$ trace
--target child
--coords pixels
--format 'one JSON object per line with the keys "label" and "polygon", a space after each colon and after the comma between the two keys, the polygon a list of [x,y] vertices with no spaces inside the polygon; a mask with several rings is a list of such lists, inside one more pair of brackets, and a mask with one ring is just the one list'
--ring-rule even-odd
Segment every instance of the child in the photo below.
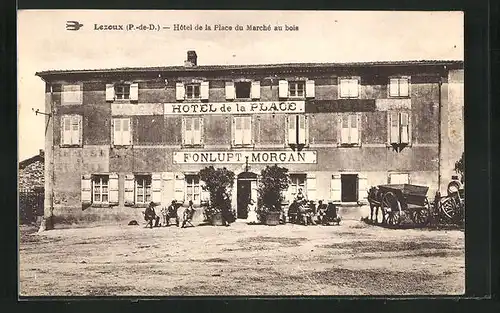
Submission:
{"label": "child", "polygon": [[247,219],[247,223],[250,224],[254,224],[258,223],[258,219],[256,210],[256,206],[254,201],[255,200],[251,199],[247,207],[248,214]]}

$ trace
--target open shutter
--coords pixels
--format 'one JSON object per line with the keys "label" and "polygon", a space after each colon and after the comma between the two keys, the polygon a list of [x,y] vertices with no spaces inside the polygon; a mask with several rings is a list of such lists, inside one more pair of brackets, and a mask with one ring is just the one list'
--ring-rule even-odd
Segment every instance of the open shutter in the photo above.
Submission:
{"label": "open shutter", "polygon": [[109,176],[109,204],[112,205],[118,205],[119,200],[118,191],[119,193],[118,182],[118,174],[112,172]]}
{"label": "open shutter", "polygon": [[181,82],[177,82],[176,85],[176,100],[184,100],[185,94],[184,84]]}
{"label": "open shutter", "polygon": [[184,196],[185,182],[185,178],[184,174],[180,173],[177,173],[175,176],[174,187],[174,199],[180,202],[184,202]]}
{"label": "open shutter", "polygon": [[401,137],[401,143],[409,144],[409,114],[406,112],[402,112],[404,113],[400,113],[400,117]]}
{"label": "open shutter", "polygon": [[296,144],[296,115],[288,115],[288,119],[287,117],[288,123],[288,144]]}
{"label": "open shutter", "polygon": [[350,116],[347,114],[343,114],[341,117],[341,143],[346,144],[350,143],[350,126],[349,128],[350,120]]}
{"label": "open shutter", "polygon": [[307,176],[307,181],[306,185],[307,189],[307,199],[310,200],[316,201],[316,178],[315,174],[308,173]]}
{"label": "open shutter", "polygon": [[233,120],[233,143],[236,145],[241,145],[242,143],[243,138],[242,137],[242,126],[243,128],[242,122],[242,118],[240,117],[234,117]]}
{"label": "open shutter", "polygon": [[287,98],[288,96],[288,81],[284,80],[280,80],[279,83],[279,98]]}
{"label": "open shutter", "polygon": [[151,177],[152,179],[151,183],[152,197],[152,202],[153,202],[157,205],[161,203],[162,196],[161,191],[162,193],[162,182],[161,173],[153,173]]}
{"label": "open shutter", "polygon": [[341,176],[339,175],[332,175],[331,186],[331,200],[335,201],[336,202],[340,202],[341,200]]}
{"label": "open shutter", "polygon": [[194,144],[200,144],[201,142],[201,129],[200,120],[203,118],[199,118],[197,117],[192,119],[193,123],[192,121],[193,143]]}
{"label": "open shutter", "polygon": [[114,101],[115,95],[114,84],[106,84],[106,101]]}
{"label": "open shutter", "polygon": [[242,134],[242,140],[243,144],[252,144],[252,117],[250,116],[246,116],[241,118],[243,121]]}
{"label": "open shutter", "polygon": [[128,118],[124,118],[126,119],[122,119],[122,145],[130,145],[131,143],[131,130],[130,119]]}
{"label": "open shutter", "polygon": [[130,84],[130,100],[133,101],[138,101],[138,83],[134,83]]}
{"label": "open shutter", "polygon": [[200,136],[200,142],[198,143],[203,144],[204,144],[204,117],[200,117],[199,120]]}
{"label": "open shutter", "polygon": [[71,144],[72,137],[71,136],[71,117],[69,116],[63,116],[61,119],[62,123],[61,132],[61,141],[63,145],[67,145]]}
{"label": "open shutter", "polygon": [[251,86],[251,98],[254,99],[260,99],[260,81],[252,81]]}
{"label": "open shutter", "polygon": [[78,141],[76,142],[78,145],[82,145],[83,143],[83,118],[80,114],[78,117],[77,115],[78,123]]}
{"label": "open shutter", "polygon": [[306,116],[304,115],[300,115],[298,116],[299,122],[299,126],[298,124],[299,130],[298,144],[305,144],[306,142]]}
{"label": "open shutter", "polygon": [[306,83],[306,97],[309,98],[314,98],[315,96],[315,81],[313,80],[307,80]]}
{"label": "open shutter", "polygon": [[358,144],[359,142],[359,116],[356,114],[352,115],[351,114],[349,118],[350,120],[350,143],[353,144]]}
{"label": "open shutter", "polygon": [[89,174],[83,174],[81,180],[81,201],[83,205],[89,205],[92,203],[91,192],[91,175]]}
{"label": "open shutter", "polygon": [[391,144],[395,144],[399,143],[399,117],[397,112],[389,112],[389,131],[390,135],[389,139],[390,139],[389,143]]}
{"label": "open shutter", "polygon": [[125,174],[124,187],[124,203],[127,207],[128,206],[134,205],[134,186],[134,175],[132,174],[127,174],[126,176]]}
{"label": "open shutter", "polygon": [[117,146],[118,145],[122,145],[121,125],[121,119],[113,119],[113,145]]}
{"label": "open shutter", "polygon": [[188,138],[190,138],[190,134],[187,133],[188,128],[189,129],[190,132],[190,125],[189,128],[186,124],[191,122],[189,118],[183,117],[182,116],[181,134],[182,140],[182,144],[187,145],[189,142]]}
{"label": "open shutter", "polygon": [[207,81],[202,81],[200,85],[200,98],[203,100],[208,100],[209,98],[209,82]]}
{"label": "open shutter", "polygon": [[358,201],[361,202],[366,202],[367,200],[367,191],[368,187],[367,183],[367,179],[366,175],[362,174],[359,174],[358,177]]}
{"label": "open shutter", "polygon": [[231,100],[235,99],[235,91],[234,82],[226,82],[225,85],[225,92],[226,98],[227,100]]}

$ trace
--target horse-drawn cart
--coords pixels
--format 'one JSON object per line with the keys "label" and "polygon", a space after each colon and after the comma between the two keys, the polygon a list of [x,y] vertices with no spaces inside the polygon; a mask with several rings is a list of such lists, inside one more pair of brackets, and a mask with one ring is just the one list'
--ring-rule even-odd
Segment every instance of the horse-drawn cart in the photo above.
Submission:
{"label": "horse-drawn cart", "polygon": [[[399,225],[402,221],[404,215],[409,216],[415,225],[423,226],[427,225],[430,220],[431,211],[430,204],[427,198],[428,187],[409,184],[393,184],[389,185],[379,185],[375,194],[377,199],[376,199],[382,211],[383,217],[383,222],[393,226]],[[370,195],[368,200],[370,201]]]}

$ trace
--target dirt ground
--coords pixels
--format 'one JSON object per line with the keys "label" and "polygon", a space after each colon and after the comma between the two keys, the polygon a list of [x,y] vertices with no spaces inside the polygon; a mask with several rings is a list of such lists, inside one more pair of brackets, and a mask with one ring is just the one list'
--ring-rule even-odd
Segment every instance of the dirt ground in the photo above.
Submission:
{"label": "dirt ground", "polygon": [[38,234],[34,227],[20,226],[20,296],[114,296],[253,295],[376,295],[463,294],[465,286],[464,251],[464,232],[459,230],[402,229],[396,230],[367,225],[359,221],[347,220],[339,226],[304,226],[287,224],[278,226],[248,225],[239,221],[228,227],[200,226],[184,229],[173,227],[147,229],[143,226],[106,226],[53,230]]}

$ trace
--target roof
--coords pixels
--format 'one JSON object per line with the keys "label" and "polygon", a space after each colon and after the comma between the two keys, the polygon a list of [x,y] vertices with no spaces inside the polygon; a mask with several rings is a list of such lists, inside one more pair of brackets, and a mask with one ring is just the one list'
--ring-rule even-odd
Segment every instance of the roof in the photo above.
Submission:
{"label": "roof", "polygon": [[457,60],[412,60],[410,61],[385,61],[363,62],[329,63],[294,63],[272,64],[259,64],[237,65],[219,65],[183,66],[146,67],[124,67],[118,68],[96,69],[60,70],[50,70],[38,72],[35,74],[41,78],[53,75],[80,74],[124,73],[125,72],[132,73],[155,72],[205,72],[231,70],[248,70],[269,69],[316,68],[349,67],[367,67],[390,66],[418,66],[441,65],[459,67],[463,67],[463,61]]}
{"label": "roof", "polygon": [[43,154],[39,154],[34,156],[19,162],[19,169],[23,169],[29,165],[38,161],[43,162],[44,162],[44,156]]}

